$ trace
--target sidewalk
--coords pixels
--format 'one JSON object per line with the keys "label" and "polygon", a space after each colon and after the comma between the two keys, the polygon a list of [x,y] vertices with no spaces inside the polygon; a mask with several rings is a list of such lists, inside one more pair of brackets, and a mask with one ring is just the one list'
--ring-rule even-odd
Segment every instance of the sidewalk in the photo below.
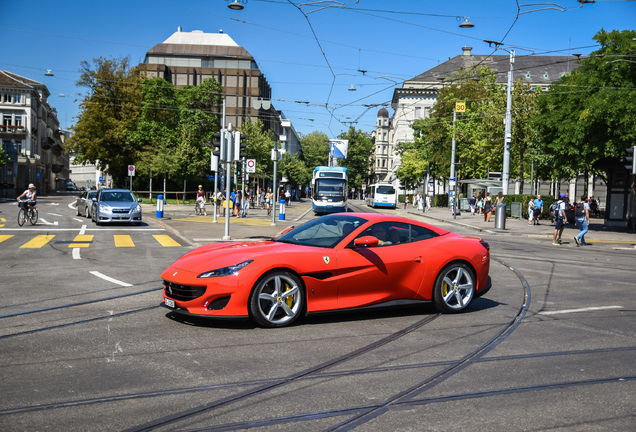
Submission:
{"label": "sidewalk", "polygon": [[[430,223],[441,222],[462,226],[481,233],[492,235],[499,235],[520,236],[541,239],[552,242],[555,225],[548,220],[541,220],[539,225],[528,225],[527,219],[520,219],[506,218],[505,229],[495,229],[495,214],[491,218],[491,222],[484,222],[481,215],[472,216],[470,212],[463,212],[454,218],[449,209],[445,208],[434,208],[423,213],[412,208],[405,209],[397,209],[407,217],[415,218],[422,217],[426,219],[431,219]],[[604,219],[597,219],[591,218],[589,226],[589,230],[585,237],[587,243],[594,244],[610,244],[615,247],[636,249],[636,233],[629,233],[626,229],[618,227],[604,227]],[[566,224],[562,237],[564,244],[576,246],[573,237],[578,234],[579,230],[574,224]]]}
{"label": "sidewalk", "polygon": [[[413,219],[422,220],[433,225],[440,223],[455,225],[483,235],[519,236],[539,239],[549,244],[552,240],[555,226],[548,221],[541,220],[539,225],[529,225],[525,219],[506,219],[504,230],[495,228],[495,216],[491,216],[491,222],[483,222],[483,216],[471,216],[470,212],[463,212],[454,218],[448,208],[434,208],[423,213],[412,207],[406,209],[400,207],[396,210],[387,210],[387,214],[394,214]],[[213,222],[213,208],[209,203],[206,207],[208,216],[195,216],[194,205],[164,205],[163,218],[156,218],[156,205],[142,204],[144,217],[151,219],[190,242],[193,246],[222,240],[225,233],[225,218],[218,216],[217,223]],[[280,203],[276,208],[276,218],[272,226],[272,215],[267,215],[267,211],[259,207],[248,210],[247,218],[230,217],[230,237],[232,241],[245,240],[258,240],[275,236],[283,230],[296,224],[298,220],[311,211],[311,201],[306,199],[293,202],[291,206],[285,206],[285,220],[281,220],[279,215]],[[602,219],[591,219],[586,239],[587,243],[618,249],[636,250],[636,233],[628,233],[626,229],[615,227],[605,227]],[[572,246],[576,247],[573,238],[579,231],[573,224],[567,224],[563,232],[562,239],[565,247]],[[367,208],[365,202],[361,200],[350,200],[351,205]]]}

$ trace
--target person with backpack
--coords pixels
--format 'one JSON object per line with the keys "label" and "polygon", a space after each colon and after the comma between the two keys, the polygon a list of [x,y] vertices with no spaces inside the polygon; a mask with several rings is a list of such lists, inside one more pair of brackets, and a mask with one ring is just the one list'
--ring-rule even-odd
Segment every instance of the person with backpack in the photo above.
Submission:
{"label": "person with backpack", "polygon": [[581,196],[581,202],[575,203],[574,208],[575,225],[579,227],[579,234],[573,238],[578,248],[581,245],[588,245],[585,241],[584,236],[588,231],[589,221],[589,213],[590,209],[588,201],[586,196]]}
{"label": "person with backpack", "polygon": [[567,202],[568,196],[564,193],[560,193],[560,200],[557,201],[558,206],[554,216],[556,220],[555,231],[554,229],[553,241],[552,245],[558,246],[562,244],[561,236],[564,229],[567,218],[565,211],[567,207]]}

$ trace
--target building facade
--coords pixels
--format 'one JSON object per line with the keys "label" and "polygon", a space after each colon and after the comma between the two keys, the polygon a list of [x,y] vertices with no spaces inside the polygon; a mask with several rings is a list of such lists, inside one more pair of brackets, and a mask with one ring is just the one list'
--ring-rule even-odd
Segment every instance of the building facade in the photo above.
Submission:
{"label": "building facade", "polygon": [[[457,71],[466,70],[476,66],[486,66],[495,71],[497,82],[507,87],[508,75],[510,68],[510,55],[472,55],[472,47],[463,47],[461,54],[411,79],[405,81],[401,87],[394,90],[391,106],[394,112],[390,120],[389,143],[389,152],[392,156],[391,168],[383,180],[391,182],[399,189],[399,181],[395,175],[395,170],[400,166],[400,157],[395,152],[396,147],[400,142],[413,142],[413,130],[411,126],[415,120],[428,118],[431,109],[437,101],[438,93],[445,83],[453,79]],[[533,88],[540,88],[547,90],[550,84],[578,67],[577,58],[572,56],[535,56],[519,55],[514,58],[513,83],[521,79],[525,85],[529,85]]]}
{"label": "building facade", "polygon": [[199,31],[185,32],[179,27],[177,31],[164,41],[148,51],[144,60],[138,67],[149,76],[162,78],[179,88],[188,85],[198,85],[207,78],[214,78],[223,86],[226,105],[226,125],[230,123],[237,129],[246,120],[254,121],[259,118],[267,130],[272,130],[278,135],[282,133],[280,117],[271,103],[271,88],[251,54],[221,30],[217,33],[206,33]]}
{"label": "building facade", "polygon": [[50,193],[65,189],[69,173],[69,161],[64,149],[65,134],[60,129],[56,110],[48,104],[49,91],[44,84],[7,71],[0,71],[0,141],[9,161],[0,169],[2,182],[7,185],[8,193],[20,193],[25,190],[29,183],[35,184],[39,193]]}

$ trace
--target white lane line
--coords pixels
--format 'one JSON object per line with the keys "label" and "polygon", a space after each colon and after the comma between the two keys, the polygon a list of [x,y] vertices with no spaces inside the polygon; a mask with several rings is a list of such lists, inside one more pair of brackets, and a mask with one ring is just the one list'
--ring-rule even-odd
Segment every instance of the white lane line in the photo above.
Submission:
{"label": "white lane line", "polygon": [[82,226],[80,230],[79,235],[84,235],[87,227],[87,225],[82,225]]}
{"label": "white lane line", "polygon": [[62,217],[62,215],[57,214],[53,213],[49,213],[47,214],[59,217]]}
{"label": "white lane line", "polygon": [[614,309],[621,309],[623,306],[614,305],[613,306],[593,307],[582,308],[576,309],[571,309],[556,311],[552,311],[538,312],[538,314],[547,315],[563,314],[572,313],[603,310]]}
{"label": "white lane line", "polygon": [[98,277],[116,284],[126,287],[132,287],[133,285],[123,282],[107,276],[99,272],[95,271],[90,271],[91,274]]}
{"label": "white lane line", "polygon": [[80,222],[84,222],[84,220],[77,218],[71,218],[74,220]]}
{"label": "white lane line", "polygon": [[67,205],[69,207],[67,208],[74,209],[76,208],[76,202],[72,202]]}
{"label": "white lane line", "polygon": [[51,225],[56,226],[58,225],[58,221],[53,222],[49,222],[43,218],[40,218],[39,221],[44,224],[47,225]]}
{"label": "white lane line", "polygon": [[73,248],[72,251],[72,255],[73,259],[81,259],[80,252],[80,248]]}

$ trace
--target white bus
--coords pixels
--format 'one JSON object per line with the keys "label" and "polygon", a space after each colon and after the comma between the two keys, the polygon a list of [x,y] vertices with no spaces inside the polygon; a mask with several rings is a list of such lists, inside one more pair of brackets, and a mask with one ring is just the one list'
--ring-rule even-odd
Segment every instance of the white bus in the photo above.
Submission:
{"label": "white bus", "polygon": [[373,184],[367,187],[367,205],[371,207],[386,207],[395,209],[397,205],[397,193],[392,184]]}
{"label": "white bus", "polygon": [[335,167],[319,166],[314,169],[312,184],[312,208],[315,214],[320,214],[342,212],[347,212],[348,172],[346,167]]}

